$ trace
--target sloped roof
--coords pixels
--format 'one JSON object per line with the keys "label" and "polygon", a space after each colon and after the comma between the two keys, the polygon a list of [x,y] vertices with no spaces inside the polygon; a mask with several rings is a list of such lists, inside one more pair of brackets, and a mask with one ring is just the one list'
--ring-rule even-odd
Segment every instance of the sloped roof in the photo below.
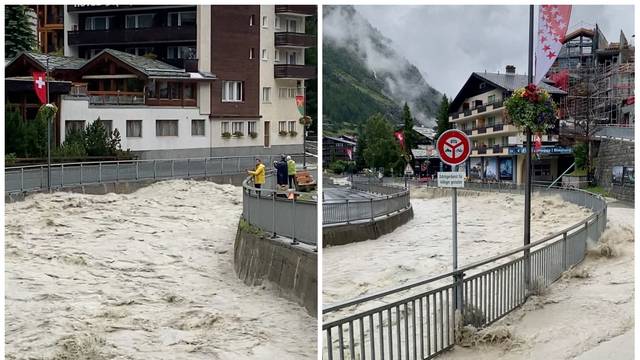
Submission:
{"label": "sloped roof", "polygon": [[110,49],[104,49],[89,60],[87,64],[92,62],[106,53],[112,56],[142,73],[148,77],[153,77],[190,78],[190,74],[184,70],[168,64],[161,61],[116,50]]}
{"label": "sloped roof", "polygon": [[[513,91],[518,88],[525,87],[528,83],[528,75],[512,74],[483,73],[475,72],[473,74],[482,78],[498,87],[508,91]],[[567,94],[565,91],[550,85],[543,82],[537,85],[552,94]]]}
{"label": "sloped roof", "polygon": [[71,57],[61,56],[31,52],[20,51],[12,60],[5,61],[5,68],[23,55],[26,56],[35,62],[45,70],[47,67],[47,58],[48,62],[49,70],[76,70],[82,67],[87,61],[86,59]]}

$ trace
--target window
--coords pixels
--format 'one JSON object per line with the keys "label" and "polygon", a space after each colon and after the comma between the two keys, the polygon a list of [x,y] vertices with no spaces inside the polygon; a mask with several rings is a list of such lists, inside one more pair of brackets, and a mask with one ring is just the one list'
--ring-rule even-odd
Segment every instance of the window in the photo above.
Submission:
{"label": "window", "polygon": [[249,57],[249,59],[254,59],[255,57],[255,48],[250,48]]}
{"label": "window", "polygon": [[262,98],[262,102],[265,103],[270,103],[270,96],[271,88],[269,87],[263,87]]}
{"label": "window", "polygon": [[290,132],[297,131],[295,130],[296,126],[296,121],[289,121],[288,124],[288,131]]}
{"label": "window", "polygon": [[257,133],[256,128],[256,121],[249,121],[248,124],[248,132],[249,134],[253,133]]}
{"label": "window", "polygon": [[279,132],[286,132],[287,130],[287,122],[285,121],[280,121],[278,122],[279,128]]}
{"label": "window", "polygon": [[268,26],[268,18],[267,16],[263,16],[262,19],[262,26],[263,28],[267,28]]}
{"label": "window", "polygon": [[243,88],[243,81],[223,81],[222,83],[223,87],[222,92],[222,102],[238,102],[243,101],[244,97]]}
{"label": "window", "polygon": [[295,96],[299,93],[300,93],[299,89],[295,88],[278,88],[278,94],[279,98],[295,98]]}
{"label": "window", "polygon": [[280,29],[280,17],[278,16],[275,17],[275,22],[274,24],[276,29]]}
{"label": "window", "polygon": [[291,64],[293,65],[297,64],[297,56],[296,52],[290,52],[292,53],[288,53],[288,59],[287,64]]}
{"label": "window", "polygon": [[221,122],[221,134],[228,133],[229,133],[229,122]]}
{"label": "window", "polygon": [[109,30],[110,28],[110,22],[112,17],[106,16],[95,16],[93,17],[88,17],[85,21],[85,30]]}
{"label": "window", "polygon": [[489,95],[488,97],[487,104],[490,104],[495,102],[495,95]]}
{"label": "window", "polygon": [[249,26],[253,26],[255,22],[255,15],[251,15],[249,19]]}
{"label": "window", "polygon": [[142,137],[142,120],[127,120],[126,123],[126,137]]}
{"label": "window", "polygon": [[244,122],[238,122],[234,121],[233,123],[232,121],[232,134],[240,133],[244,133]]}
{"label": "window", "polygon": [[148,28],[152,27],[153,23],[153,14],[141,14],[137,15],[126,15],[126,19],[125,28],[129,29],[142,28]]}
{"label": "window", "polygon": [[295,20],[288,20],[287,23],[287,27],[286,31],[289,32],[297,32],[297,21]]}
{"label": "window", "polygon": [[489,138],[488,141],[488,145],[489,147],[493,147],[495,144],[495,138]]}
{"label": "window", "polygon": [[262,49],[262,60],[268,60],[268,53],[266,49]]}
{"label": "window", "polygon": [[280,53],[279,49],[276,49],[275,51],[274,62],[279,62],[280,60]]}
{"label": "window", "polygon": [[191,83],[187,83],[185,84],[184,85],[184,91],[183,96],[184,94],[184,99],[194,99],[196,98],[195,95],[196,94],[195,89],[195,84]]}
{"label": "window", "polygon": [[196,52],[196,48],[187,46],[167,46],[167,59],[195,59]]}
{"label": "window", "polygon": [[490,127],[495,125],[495,116],[490,116],[489,118],[488,116],[487,123],[487,127]]}
{"label": "window", "polygon": [[156,120],[156,136],[178,136],[178,120]]}
{"label": "window", "polygon": [[66,135],[67,135],[73,132],[80,131],[84,130],[85,126],[85,121],[83,120],[68,120],[66,121],[65,122],[65,131]]}
{"label": "window", "polygon": [[169,92],[168,83],[165,81],[160,81],[159,84],[159,97],[163,99],[168,99],[169,97]]}
{"label": "window", "polygon": [[177,27],[186,26],[196,26],[196,11],[191,11],[189,12],[180,12],[168,13],[168,26],[179,26]]}
{"label": "window", "polygon": [[192,120],[191,132],[192,136],[204,136],[205,134],[205,120],[199,119],[197,119]]}
{"label": "window", "polygon": [[502,146],[508,146],[509,144],[508,140],[508,136],[503,136],[501,140],[502,140],[501,142]]}
{"label": "window", "polygon": [[149,80],[146,86],[147,96],[149,98],[156,98],[157,94],[156,93],[156,80],[152,79],[153,80]]}
{"label": "window", "polygon": [[153,53],[154,51],[153,47],[134,47],[132,48],[127,48],[126,47],[125,52],[136,55],[141,56],[145,55],[146,54]]}

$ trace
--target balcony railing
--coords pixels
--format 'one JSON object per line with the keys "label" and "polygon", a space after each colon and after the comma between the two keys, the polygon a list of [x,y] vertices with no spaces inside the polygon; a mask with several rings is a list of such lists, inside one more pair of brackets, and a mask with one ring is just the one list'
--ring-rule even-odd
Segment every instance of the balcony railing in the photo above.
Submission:
{"label": "balcony railing", "polygon": [[280,32],[275,34],[275,46],[282,46],[303,47],[305,48],[317,46],[317,39],[315,35],[302,33],[288,32]]}
{"label": "balcony railing", "polygon": [[472,108],[464,110],[463,111],[452,114],[451,113],[451,118],[453,119],[457,119],[464,116],[469,116],[471,115],[473,110],[477,110],[477,113],[481,113],[487,111],[487,107],[491,105],[495,109],[502,107],[504,103],[504,100],[498,100],[491,103],[489,103],[478,105]]}
{"label": "balcony railing", "polygon": [[92,105],[141,105],[145,104],[144,92],[134,92],[112,91],[88,91],[86,96],[89,96],[89,103]]}
{"label": "balcony railing", "polygon": [[316,15],[316,5],[275,5],[275,14],[295,14],[300,15],[311,16]]}
{"label": "balcony railing", "polygon": [[85,30],[68,31],[68,40],[70,45],[85,45],[118,44],[148,42],[165,42],[196,41],[196,26],[181,26],[179,27],[157,27],[134,29]]}
{"label": "balcony railing", "polygon": [[311,79],[316,78],[317,75],[315,66],[305,65],[280,64],[274,66],[274,77],[277,78],[305,79]]}

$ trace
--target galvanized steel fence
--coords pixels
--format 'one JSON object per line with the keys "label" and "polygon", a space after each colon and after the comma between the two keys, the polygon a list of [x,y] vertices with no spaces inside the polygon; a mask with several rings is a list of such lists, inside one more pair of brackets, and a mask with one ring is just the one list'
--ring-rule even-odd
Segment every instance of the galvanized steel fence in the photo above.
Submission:
{"label": "galvanized steel fence", "polygon": [[[51,187],[55,189],[73,186],[111,182],[151,180],[157,180],[222,175],[243,173],[248,169],[254,169],[256,157],[268,164],[281,157],[277,155],[252,155],[244,156],[149,160],[131,160],[51,164]],[[5,193],[11,193],[26,192],[47,189],[48,168],[46,164],[20,167],[5,167]],[[302,154],[291,155],[296,162],[302,162]]]}
{"label": "galvanized steel fence", "polygon": [[351,188],[362,191],[381,195],[379,197],[367,199],[351,199],[323,201],[322,207],[323,213],[323,226],[330,226],[359,221],[374,221],[375,218],[388,215],[411,207],[409,190],[402,187],[381,184],[378,180],[362,179],[353,178]]}
{"label": "galvanized steel fence", "polygon": [[303,200],[299,196],[308,197],[309,193],[294,192],[295,196],[290,201],[287,196],[288,192],[277,191],[274,182],[273,172],[269,171],[266,178],[266,182],[261,189],[254,187],[252,176],[243,181],[243,218],[249,223],[274,236],[282,236],[290,238],[294,244],[298,241],[312,245],[317,245],[317,202],[311,199]]}
{"label": "galvanized steel fence", "polygon": [[[466,325],[481,327],[490,325],[524,303],[529,295],[546,287],[561,277],[563,272],[582,261],[586,254],[588,240],[596,242],[605,228],[607,211],[605,199],[597,195],[578,190],[540,188],[540,193],[561,196],[564,200],[593,210],[592,215],[561,231],[530,244],[425,280],[325,307],[323,311],[325,318],[323,329],[324,344],[323,359],[429,359],[454,346],[459,326]],[[485,185],[476,188],[515,193],[523,192],[520,186]],[[364,311],[360,308],[374,304],[372,308]]]}

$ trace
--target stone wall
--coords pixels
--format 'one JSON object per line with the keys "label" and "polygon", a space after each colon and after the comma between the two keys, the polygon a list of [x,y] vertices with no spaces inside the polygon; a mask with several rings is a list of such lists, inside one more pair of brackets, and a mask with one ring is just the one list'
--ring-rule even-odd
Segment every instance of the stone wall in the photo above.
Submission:
{"label": "stone wall", "polygon": [[595,178],[598,184],[602,186],[611,196],[621,200],[634,202],[634,186],[629,184],[621,185],[612,184],[612,170],[614,166],[634,167],[634,160],[635,142],[631,141],[616,140],[610,139],[602,139],[599,145],[594,153],[594,162],[596,167],[595,172]]}
{"label": "stone wall", "polygon": [[239,224],[234,246],[234,268],[238,277],[250,286],[260,285],[267,281],[274,285],[279,295],[285,298],[295,301],[304,307],[310,315],[317,318],[317,256],[312,247],[303,244],[291,245],[291,240],[279,237],[272,239],[269,235],[241,220]]}

